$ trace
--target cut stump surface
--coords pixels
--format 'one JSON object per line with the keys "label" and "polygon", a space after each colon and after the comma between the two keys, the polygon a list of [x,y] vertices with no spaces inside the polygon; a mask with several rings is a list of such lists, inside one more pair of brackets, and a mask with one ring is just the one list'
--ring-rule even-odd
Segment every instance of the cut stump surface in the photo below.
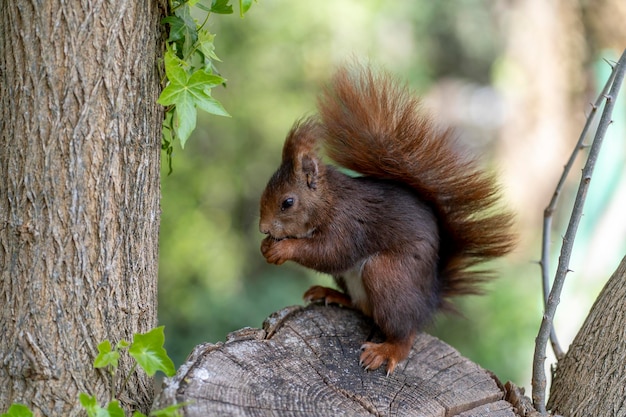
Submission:
{"label": "cut stump surface", "polygon": [[187,402],[183,409],[185,417],[224,416],[400,416],[449,417],[453,416],[516,417],[510,404],[503,400],[504,394],[490,373],[463,357],[453,348],[434,337],[423,333],[419,335],[407,360],[401,362],[391,376],[386,376],[386,370],[366,371],[359,365],[360,347],[365,340],[381,341],[381,335],[373,323],[358,312],[340,307],[312,305],[307,307],[289,307],[279,311],[264,321],[263,329],[243,329],[231,334],[225,343],[198,345],[174,378],[166,380],[164,389],[157,401],[156,406]]}

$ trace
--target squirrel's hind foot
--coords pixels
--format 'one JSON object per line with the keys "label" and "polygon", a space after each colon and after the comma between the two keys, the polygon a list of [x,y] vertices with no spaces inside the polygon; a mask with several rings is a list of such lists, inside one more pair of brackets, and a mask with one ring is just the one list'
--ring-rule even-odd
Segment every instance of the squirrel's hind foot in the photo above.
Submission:
{"label": "squirrel's hind foot", "polygon": [[360,356],[360,364],[367,370],[376,370],[386,362],[387,377],[393,373],[398,363],[407,358],[414,340],[414,335],[404,340],[389,342],[389,341],[381,343],[366,342],[361,347],[362,352]]}

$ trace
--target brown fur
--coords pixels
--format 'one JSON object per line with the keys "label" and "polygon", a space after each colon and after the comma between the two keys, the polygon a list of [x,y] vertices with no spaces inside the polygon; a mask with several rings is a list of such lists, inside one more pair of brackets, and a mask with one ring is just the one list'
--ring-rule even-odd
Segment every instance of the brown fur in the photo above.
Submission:
{"label": "brown fur", "polygon": [[[360,360],[367,369],[375,369],[386,362],[388,373],[407,356],[416,334],[432,317],[436,309],[448,306],[446,299],[451,296],[478,292],[476,284],[489,277],[487,272],[473,268],[478,264],[510,252],[514,241],[511,231],[512,215],[497,210],[498,191],[493,178],[478,169],[477,162],[460,151],[450,131],[438,131],[419,109],[419,101],[389,76],[376,74],[366,68],[355,69],[343,68],[338,71],[329,87],[322,92],[318,102],[319,118],[310,118],[295,124],[284,145],[282,164],[270,180],[261,199],[260,231],[268,235],[260,247],[268,262],[278,264],[291,260],[313,269],[333,275],[344,293],[315,286],[304,295],[308,299],[321,299],[355,307],[372,317],[388,339],[382,344],[366,343]],[[363,175],[356,179],[322,163],[317,151],[320,145],[324,146],[329,157],[339,165]]]}

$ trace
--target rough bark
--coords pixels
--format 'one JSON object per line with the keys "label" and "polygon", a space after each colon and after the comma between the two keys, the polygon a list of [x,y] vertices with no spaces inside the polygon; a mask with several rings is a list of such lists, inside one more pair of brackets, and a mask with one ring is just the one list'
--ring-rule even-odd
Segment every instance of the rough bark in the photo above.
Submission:
{"label": "rough bark", "polygon": [[[121,339],[132,340],[132,333],[149,331],[156,323],[156,295],[159,211],[160,130],[163,110],[156,103],[160,88],[158,61],[164,46],[160,23],[166,2],[162,0],[120,0],[46,1],[0,1],[0,223],[0,413],[14,402],[25,403],[38,415],[78,415],[78,395],[82,391],[106,400],[111,396],[107,374],[91,369],[98,343],[107,338],[115,343]],[[131,379],[122,398],[122,405],[147,410],[153,395],[151,382],[144,374]]]}
{"label": "rough bark", "polygon": [[548,406],[553,412],[570,417],[583,416],[626,416],[626,302],[626,257],[625,257],[596,300],[587,318],[563,359],[559,361],[552,385],[550,399]]}
{"label": "rough bark", "polygon": [[516,417],[510,404],[503,400],[503,390],[489,373],[463,357],[451,347],[428,334],[420,334],[407,360],[399,365],[390,377],[383,369],[367,372],[358,363],[361,344],[367,339],[379,340],[381,336],[370,320],[353,310],[312,305],[306,308],[294,307],[283,309],[266,320],[262,329],[244,329],[230,335],[226,343],[199,345],[174,377],[169,380],[158,402],[165,405],[190,401],[184,408],[184,415],[190,417],[214,415],[225,416],[334,416],[339,415],[362,416],[439,416]]}

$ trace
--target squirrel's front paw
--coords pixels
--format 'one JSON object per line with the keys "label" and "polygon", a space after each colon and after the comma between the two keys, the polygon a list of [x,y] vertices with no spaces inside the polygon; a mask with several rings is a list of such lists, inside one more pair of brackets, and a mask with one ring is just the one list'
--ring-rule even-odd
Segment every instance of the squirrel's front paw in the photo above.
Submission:
{"label": "squirrel's front paw", "polygon": [[262,242],[261,247],[261,251],[267,262],[273,264],[280,265],[290,259],[288,251],[289,246],[287,241],[289,239],[277,240],[268,235]]}

